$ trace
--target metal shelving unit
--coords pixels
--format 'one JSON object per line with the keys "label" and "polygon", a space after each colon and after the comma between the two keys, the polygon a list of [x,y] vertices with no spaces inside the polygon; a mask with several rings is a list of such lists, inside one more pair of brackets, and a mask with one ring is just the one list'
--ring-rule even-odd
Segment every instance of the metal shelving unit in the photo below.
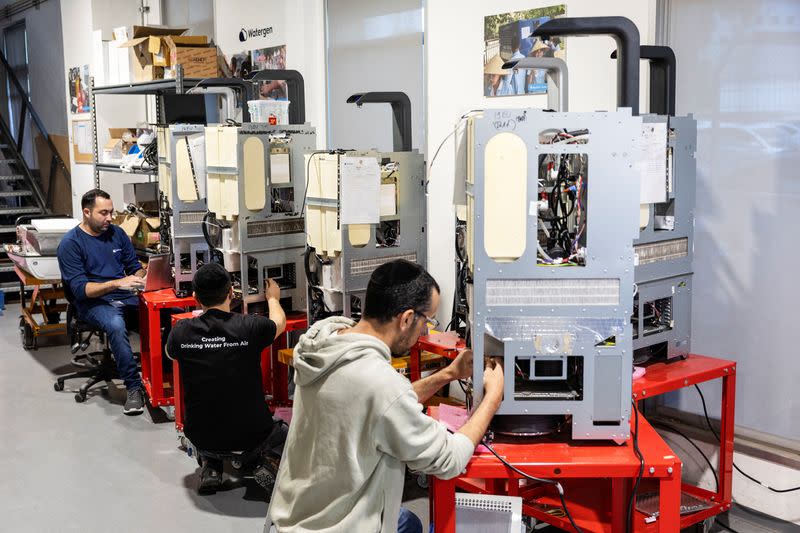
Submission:
{"label": "metal shelving unit", "polygon": [[[221,87],[238,88],[241,92],[245,101],[251,97],[253,89],[253,82],[241,79],[219,78],[208,78],[204,79],[183,77],[183,70],[179,64],[176,69],[176,78],[96,87],[94,87],[94,77],[90,77],[90,97],[93,146],[94,182],[95,187],[100,188],[100,171],[123,172],[118,165],[108,164],[99,162],[98,152],[96,103],[96,95],[149,95],[156,96],[156,122],[160,124],[163,120],[163,94],[182,94],[197,87]],[[157,175],[157,169],[142,171],[133,171],[132,174],[147,175]],[[246,104],[242,108],[244,121],[249,121],[249,115]]]}
{"label": "metal shelving unit", "polygon": [[118,165],[110,163],[95,163],[95,167],[96,171],[119,172],[119,173],[141,175],[157,175],[158,169],[156,168],[132,168],[129,170],[124,170]]}

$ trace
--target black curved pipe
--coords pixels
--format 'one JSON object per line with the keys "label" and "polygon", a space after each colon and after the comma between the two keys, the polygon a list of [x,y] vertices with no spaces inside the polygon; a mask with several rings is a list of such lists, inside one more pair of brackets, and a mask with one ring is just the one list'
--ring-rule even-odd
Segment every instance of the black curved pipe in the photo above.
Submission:
{"label": "black curved pipe", "polygon": [[[641,45],[640,50],[640,59],[650,61],[650,97],[649,112],[662,115],[675,116],[676,72],[676,60],[674,52],[669,46]],[[611,55],[611,59],[617,59],[616,49]]]}
{"label": "black curved pipe", "polygon": [[[264,80],[284,80],[287,84],[287,95],[290,102],[289,107],[289,124],[305,124],[305,102],[304,79],[300,72],[293,70],[272,70],[268,69],[257,71],[251,74],[248,80],[254,82]],[[256,96],[258,96],[256,87]]]}
{"label": "black curved pipe", "polygon": [[354,103],[359,107],[365,103],[387,103],[391,104],[394,118],[393,137],[393,141],[394,151],[412,151],[412,143],[411,105],[409,97],[405,93],[397,91],[390,91],[388,92],[376,92],[358,93],[351,96],[347,99],[347,103]]}
{"label": "black curved pipe", "polygon": [[634,116],[639,114],[639,57],[640,39],[638,29],[629,18],[617,16],[609,17],[570,17],[553,19],[539,26],[531,35],[547,40],[553,36],[610,35],[615,40],[619,54],[619,62],[617,70],[617,107],[630,107]]}

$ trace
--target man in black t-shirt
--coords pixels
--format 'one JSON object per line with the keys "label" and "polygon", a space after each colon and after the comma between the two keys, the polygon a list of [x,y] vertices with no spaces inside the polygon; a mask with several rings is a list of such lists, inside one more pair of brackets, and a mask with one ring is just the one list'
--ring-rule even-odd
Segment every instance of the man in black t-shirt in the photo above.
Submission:
{"label": "man in black t-shirt", "polygon": [[202,493],[214,493],[222,482],[222,462],[217,455],[236,451],[249,452],[256,451],[260,459],[255,471],[256,481],[270,491],[278,461],[268,454],[280,432],[275,430],[271,412],[265,401],[260,369],[261,353],[285,330],[286,316],[279,303],[280,288],[272,279],[268,280],[267,295],[269,317],[231,313],[232,286],[228,273],[219,264],[206,264],[198,270],[193,281],[194,296],[203,309],[202,316],[179,321],[171,331],[166,344],[166,354],[178,362],[183,388],[185,411],[184,432],[198,451],[202,466],[198,491]]}

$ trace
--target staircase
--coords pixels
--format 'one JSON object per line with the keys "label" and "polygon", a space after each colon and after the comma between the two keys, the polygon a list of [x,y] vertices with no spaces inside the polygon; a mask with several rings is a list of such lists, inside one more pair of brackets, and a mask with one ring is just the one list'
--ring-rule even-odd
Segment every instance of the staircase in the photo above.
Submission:
{"label": "staircase", "polygon": [[[69,180],[69,170],[59,155],[33,105],[4,56],[0,51],[0,82],[4,77],[8,82],[9,92],[20,98],[21,105],[14,118],[19,121],[15,136],[6,121],[5,114],[0,115],[0,244],[16,242],[16,222],[19,217],[51,214],[53,185],[56,175],[59,171]],[[50,162],[48,177],[47,198],[43,192],[42,183],[42,169],[31,168],[36,162],[26,161],[22,154],[27,128],[32,135],[40,135],[46,142],[46,146],[40,145],[36,147],[50,151],[46,154]],[[13,264],[0,246],[0,291],[15,293],[19,290],[19,281],[13,270]],[[7,109],[7,101],[1,104]]]}

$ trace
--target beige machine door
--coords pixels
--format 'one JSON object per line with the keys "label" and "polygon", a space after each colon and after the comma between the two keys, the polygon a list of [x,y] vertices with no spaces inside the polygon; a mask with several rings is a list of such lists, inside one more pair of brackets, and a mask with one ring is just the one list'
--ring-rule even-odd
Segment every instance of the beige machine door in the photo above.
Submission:
{"label": "beige machine door", "polygon": [[265,163],[265,154],[264,143],[258,137],[252,136],[244,140],[243,149],[244,204],[247,209],[253,211],[261,211],[265,206],[266,200],[267,182],[268,178],[266,174]]}
{"label": "beige machine door", "polygon": [[484,197],[484,246],[487,254],[497,262],[512,262],[524,254],[526,246],[527,159],[527,146],[519,136],[508,132],[501,132],[491,138],[486,145],[484,159],[485,192]]}

